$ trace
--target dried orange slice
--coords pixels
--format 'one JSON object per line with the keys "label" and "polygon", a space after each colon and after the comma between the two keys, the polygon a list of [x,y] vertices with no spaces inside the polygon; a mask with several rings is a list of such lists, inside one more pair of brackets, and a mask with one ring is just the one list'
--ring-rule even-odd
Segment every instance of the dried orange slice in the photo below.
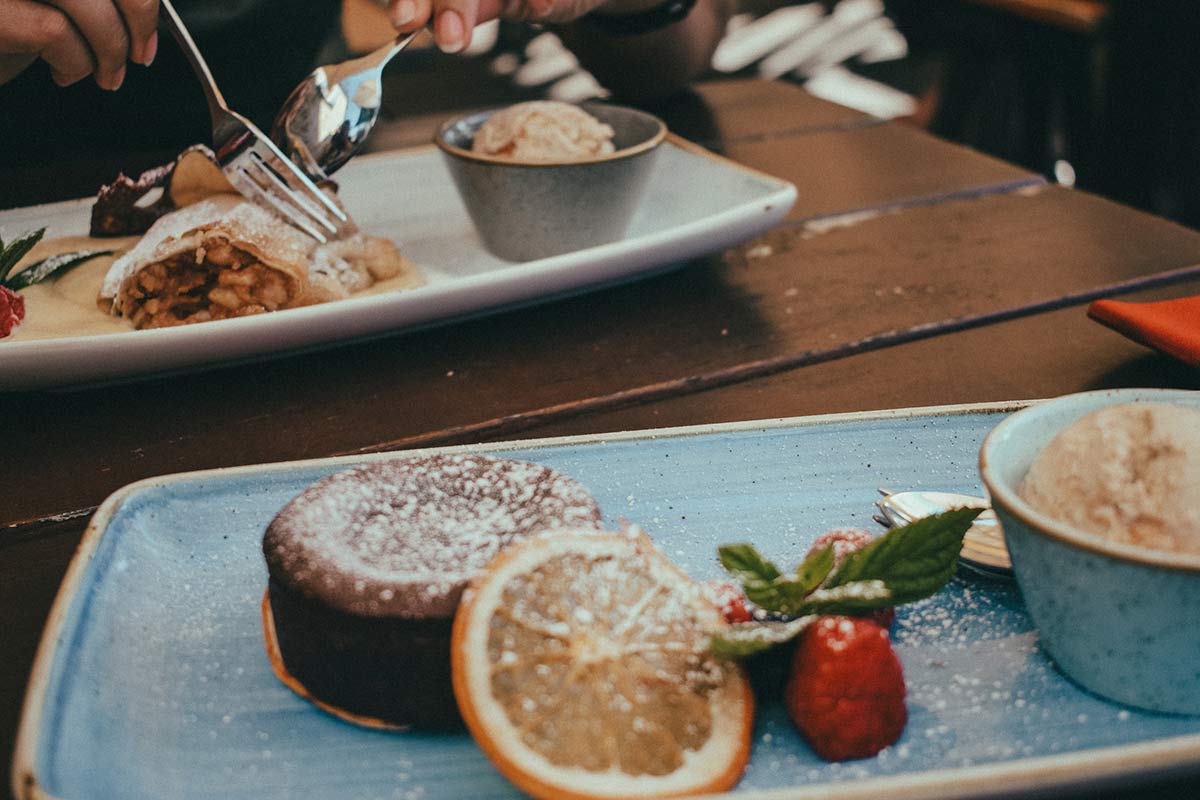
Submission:
{"label": "dried orange slice", "polygon": [[472,735],[503,775],[524,791],[539,798],[663,797],[725,790],[737,782],[748,760],[753,712],[751,689],[739,665],[713,658],[708,651],[709,638],[726,623],[694,581],[668,561],[644,535],[561,532],[534,537],[504,551],[470,585],[457,611],[453,628],[451,665],[455,698]]}

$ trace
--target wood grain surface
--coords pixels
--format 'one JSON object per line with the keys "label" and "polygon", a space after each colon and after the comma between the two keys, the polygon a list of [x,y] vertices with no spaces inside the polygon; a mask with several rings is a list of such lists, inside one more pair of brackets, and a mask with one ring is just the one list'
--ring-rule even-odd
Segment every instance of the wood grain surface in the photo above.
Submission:
{"label": "wood grain surface", "polygon": [[[435,445],[884,408],[1043,397],[1094,388],[1143,385],[1200,389],[1200,372],[1142,348],[1085,318],[1086,302],[1103,295],[1150,299],[1200,293],[1200,233],[1086,194],[1047,185],[1036,175],[894,123],[885,123],[810,97],[794,86],[757,80],[707,84],[656,109],[675,131],[743,163],[796,182],[800,200],[789,219],[758,239],[641,281],[543,305],[308,354],[123,385],[69,392],[0,394],[0,415],[7,421],[0,477],[0,777],[4,786],[24,685],[43,620],[91,508],[125,483],[152,475],[207,468]],[[375,147],[423,145],[445,115],[438,111],[383,123]],[[1196,785],[1186,780],[1142,787],[1140,797],[1186,796]]]}

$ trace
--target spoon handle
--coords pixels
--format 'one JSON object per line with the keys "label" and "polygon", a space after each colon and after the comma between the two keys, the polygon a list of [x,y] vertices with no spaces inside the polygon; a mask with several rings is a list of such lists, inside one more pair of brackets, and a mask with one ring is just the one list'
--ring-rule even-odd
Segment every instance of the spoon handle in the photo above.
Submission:
{"label": "spoon handle", "polygon": [[401,35],[390,42],[365,55],[326,68],[331,83],[335,83],[349,76],[380,70],[397,54],[407,47],[423,28],[410,33]]}

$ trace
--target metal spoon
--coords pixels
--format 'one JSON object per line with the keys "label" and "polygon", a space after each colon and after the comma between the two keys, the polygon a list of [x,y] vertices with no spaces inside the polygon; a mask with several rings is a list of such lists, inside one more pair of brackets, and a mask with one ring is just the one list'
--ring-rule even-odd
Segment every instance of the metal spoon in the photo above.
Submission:
{"label": "metal spoon", "polygon": [[314,181],[325,180],[350,159],[361,147],[374,125],[379,114],[382,90],[381,83],[382,72],[387,63],[414,39],[419,31],[404,35],[364,56],[336,64],[317,68],[291,92],[275,120],[271,135],[272,140]]}
{"label": "metal spoon", "polygon": [[875,502],[881,513],[873,518],[887,527],[902,525],[949,509],[966,507],[986,509],[974,522],[964,537],[960,560],[963,565],[991,577],[1012,577],[1012,565],[1001,529],[988,500],[984,498],[947,492],[921,491],[892,492],[882,488],[878,490],[883,496]]}

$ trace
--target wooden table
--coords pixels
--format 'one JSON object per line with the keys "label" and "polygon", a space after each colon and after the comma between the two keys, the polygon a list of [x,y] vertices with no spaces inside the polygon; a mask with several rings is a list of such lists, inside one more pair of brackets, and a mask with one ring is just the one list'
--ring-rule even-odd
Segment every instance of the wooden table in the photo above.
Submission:
{"label": "wooden table", "polygon": [[[116,488],[145,476],[204,468],[428,446],[858,410],[1042,397],[1102,387],[1153,386],[1200,389],[1200,372],[1147,350],[1085,319],[1084,307],[1094,297],[1127,294],[1140,300],[1200,293],[1200,234],[1090,195],[1047,185],[1039,176],[907,128],[822,102],[784,83],[736,81],[706,84],[656,110],[681,134],[748,165],[795,181],[800,198],[788,219],[759,239],[642,281],[546,305],[264,363],[87,391],[0,395],[4,426],[0,508],[0,784],[8,786],[9,756],[28,672],[46,613],[91,510]],[[373,140],[377,149],[426,143],[442,113],[388,122]],[[1140,787],[1141,797],[1194,796],[1200,784],[1187,779]]]}

